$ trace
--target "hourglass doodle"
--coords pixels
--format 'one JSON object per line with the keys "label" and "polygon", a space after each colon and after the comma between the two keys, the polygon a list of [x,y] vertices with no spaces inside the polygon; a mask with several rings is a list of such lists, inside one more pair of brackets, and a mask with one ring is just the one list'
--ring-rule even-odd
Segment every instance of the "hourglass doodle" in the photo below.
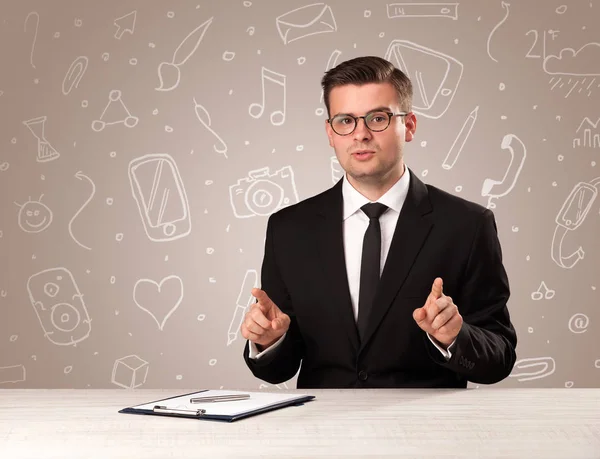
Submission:
{"label": "hourglass doodle", "polygon": [[35,118],[22,122],[26,126],[27,126],[32,133],[38,140],[37,155],[37,162],[47,162],[58,158],[60,155],[54,147],[53,148],[45,137],[45,123],[47,119],[47,116],[43,116]]}

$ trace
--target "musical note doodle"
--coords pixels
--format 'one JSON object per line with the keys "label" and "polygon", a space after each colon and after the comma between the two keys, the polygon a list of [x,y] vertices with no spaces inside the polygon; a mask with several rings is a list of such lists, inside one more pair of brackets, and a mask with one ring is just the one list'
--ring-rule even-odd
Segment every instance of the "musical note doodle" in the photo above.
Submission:
{"label": "musical note doodle", "polygon": [[[270,120],[273,125],[278,126],[282,125],[285,121],[286,109],[286,76],[263,67],[262,68],[261,76],[262,94],[262,103],[252,103],[249,108],[249,112],[252,117],[257,119],[261,117],[265,109],[267,96],[269,93],[269,99],[276,99],[278,110],[273,110],[270,115]],[[281,96],[276,98],[274,94],[270,94],[273,91],[281,92]],[[268,88],[272,88],[270,91]]]}

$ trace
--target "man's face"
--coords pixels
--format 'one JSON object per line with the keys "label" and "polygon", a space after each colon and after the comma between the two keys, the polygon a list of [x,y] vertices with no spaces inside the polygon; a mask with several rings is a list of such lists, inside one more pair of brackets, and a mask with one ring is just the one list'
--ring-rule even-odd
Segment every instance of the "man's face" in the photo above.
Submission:
{"label": "man's face", "polygon": [[[392,117],[388,128],[380,132],[373,132],[365,126],[364,119],[359,119],[355,129],[351,134],[342,136],[334,132],[330,124],[326,122],[326,129],[330,144],[335,150],[338,161],[348,175],[350,180],[367,184],[393,184],[401,175],[404,169],[403,162],[403,144],[413,139],[416,128],[416,116],[411,112],[407,117],[398,116]],[[390,83],[371,83],[362,85],[349,85],[339,86],[332,89],[329,96],[330,112],[331,118],[339,114],[349,114],[355,116],[362,116],[374,110],[396,113],[402,112],[395,87]],[[361,155],[357,152],[367,152]]]}

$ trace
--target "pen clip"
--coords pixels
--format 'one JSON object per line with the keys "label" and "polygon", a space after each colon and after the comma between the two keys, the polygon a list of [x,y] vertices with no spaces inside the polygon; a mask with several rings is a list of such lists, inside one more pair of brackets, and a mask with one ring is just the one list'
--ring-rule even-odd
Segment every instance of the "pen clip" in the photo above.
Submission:
{"label": "pen clip", "polygon": [[182,409],[168,408],[165,406],[160,406],[158,405],[153,407],[153,412],[157,413],[170,414],[179,414],[188,416],[199,417],[206,413],[206,409],[188,410]]}

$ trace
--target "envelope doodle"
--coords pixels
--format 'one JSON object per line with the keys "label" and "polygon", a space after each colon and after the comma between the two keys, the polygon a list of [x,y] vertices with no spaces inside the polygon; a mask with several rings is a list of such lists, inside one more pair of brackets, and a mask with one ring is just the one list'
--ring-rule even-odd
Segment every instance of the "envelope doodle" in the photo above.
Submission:
{"label": "envelope doodle", "polygon": [[337,31],[337,26],[331,8],[327,4],[321,3],[317,3],[298,8],[288,12],[276,18],[276,25],[280,36],[285,44],[316,34],[328,33]]}

